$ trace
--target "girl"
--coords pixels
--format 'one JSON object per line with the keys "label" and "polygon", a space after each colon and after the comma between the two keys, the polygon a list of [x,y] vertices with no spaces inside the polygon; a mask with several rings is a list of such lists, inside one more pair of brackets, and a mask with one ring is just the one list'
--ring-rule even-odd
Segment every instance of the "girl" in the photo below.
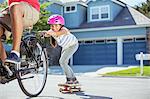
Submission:
{"label": "girl", "polygon": [[77,51],[78,47],[78,41],[76,37],[72,34],[69,31],[66,27],[64,27],[65,22],[64,18],[60,15],[53,15],[51,16],[50,16],[47,23],[49,24],[51,29],[45,33],[45,36],[48,37],[52,36],[56,41],[58,45],[62,47],[61,56],[59,60],[59,63],[62,68],[63,69],[66,76],[66,83],[69,84],[75,84],[79,83],[76,78],[73,71],[69,65],[68,64],[69,60],[76,51]]}

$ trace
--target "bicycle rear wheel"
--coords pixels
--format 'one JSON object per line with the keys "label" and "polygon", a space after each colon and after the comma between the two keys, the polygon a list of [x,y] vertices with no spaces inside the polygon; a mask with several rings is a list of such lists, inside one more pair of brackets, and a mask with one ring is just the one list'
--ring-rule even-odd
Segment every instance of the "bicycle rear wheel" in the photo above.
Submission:
{"label": "bicycle rear wheel", "polygon": [[27,38],[27,40],[22,42],[21,45],[21,58],[22,58],[20,67],[17,68],[17,72],[16,74],[18,81],[20,87],[25,94],[30,97],[35,97],[39,95],[42,91],[43,90],[46,83],[47,75],[47,68],[48,64],[47,57],[47,52],[45,48],[43,49],[41,45],[36,38],[32,38],[32,41],[31,38]]}

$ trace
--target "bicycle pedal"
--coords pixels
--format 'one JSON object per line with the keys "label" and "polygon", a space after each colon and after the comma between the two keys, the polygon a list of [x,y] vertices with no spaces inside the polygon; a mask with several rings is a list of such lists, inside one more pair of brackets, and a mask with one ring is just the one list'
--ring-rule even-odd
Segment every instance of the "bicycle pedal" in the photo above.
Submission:
{"label": "bicycle pedal", "polygon": [[20,65],[21,63],[22,62],[17,62],[10,60],[6,60],[4,64],[4,65],[11,66]]}
{"label": "bicycle pedal", "polygon": [[0,83],[3,84],[7,83],[15,79],[16,79],[16,75],[15,77],[14,75],[10,77],[8,76],[1,76],[0,79]]}
{"label": "bicycle pedal", "polygon": [[19,62],[15,62],[10,60],[7,60],[6,62],[5,60],[4,67],[8,73],[8,77],[14,76],[13,75],[17,69],[18,65],[20,65],[20,63]]}

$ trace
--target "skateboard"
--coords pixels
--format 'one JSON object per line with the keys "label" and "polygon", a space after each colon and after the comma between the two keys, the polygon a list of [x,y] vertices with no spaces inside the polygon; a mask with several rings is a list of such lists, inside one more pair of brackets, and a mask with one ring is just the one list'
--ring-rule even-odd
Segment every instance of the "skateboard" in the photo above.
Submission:
{"label": "skateboard", "polygon": [[58,84],[59,88],[59,91],[63,93],[70,93],[77,92],[81,91],[81,85],[79,84]]}

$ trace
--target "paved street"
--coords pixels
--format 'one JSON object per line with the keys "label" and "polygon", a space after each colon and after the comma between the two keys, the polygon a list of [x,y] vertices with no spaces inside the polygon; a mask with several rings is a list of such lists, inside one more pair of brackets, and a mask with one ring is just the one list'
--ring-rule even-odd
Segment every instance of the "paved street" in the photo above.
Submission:
{"label": "paved street", "polygon": [[[58,91],[59,89],[57,85],[59,83],[60,83],[64,82],[65,78],[65,76],[63,75],[49,75],[48,78],[46,86],[44,90],[40,96],[35,98],[30,98],[32,99],[112,99],[150,99],[150,78],[125,78],[107,77],[94,77],[82,75],[78,76],[77,77],[82,85],[82,92],[80,92],[72,94],[63,94]],[[4,85],[0,84],[0,99],[30,99],[29,97],[25,96],[20,89],[16,80]]]}

